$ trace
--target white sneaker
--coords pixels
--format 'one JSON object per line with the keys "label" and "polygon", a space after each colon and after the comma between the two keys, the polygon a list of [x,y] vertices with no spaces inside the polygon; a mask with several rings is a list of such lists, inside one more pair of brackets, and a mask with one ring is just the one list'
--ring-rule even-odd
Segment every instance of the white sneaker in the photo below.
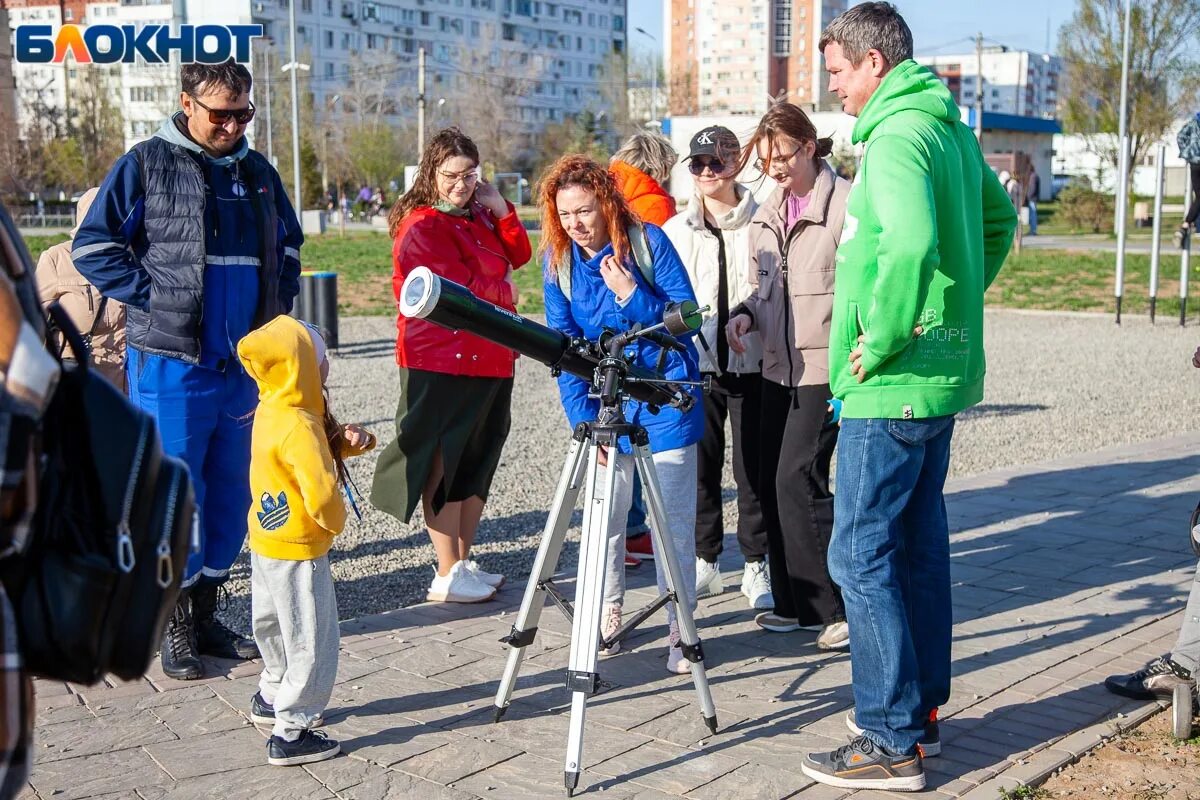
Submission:
{"label": "white sneaker", "polygon": [[824,650],[841,650],[849,648],[849,637],[848,624],[844,621],[833,623],[825,627],[818,636],[816,642],[818,648]]}
{"label": "white sneaker", "polygon": [[481,582],[493,588],[499,588],[505,583],[505,576],[497,573],[490,573],[481,569],[475,560],[469,560],[465,562],[467,570],[477,579]]}
{"label": "white sneaker", "polygon": [[770,584],[767,562],[763,560],[758,562],[747,562],[744,567],[741,585],[741,593],[748,599],[750,608],[756,610],[768,610],[773,609],[774,605]]}
{"label": "white sneaker", "polygon": [[668,671],[675,674],[690,674],[691,662],[683,654],[681,647],[681,639],[677,622],[671,622],[669,630],[669,648],[667,664]]}
{"label": "white sneaker", "polygon": [[698,599],[718,595],[723,592],[723,587],[721,574],[717,564],[708,562],[700,557],[696,557],[696,594]]}
{"label": "white sneaker", "polygon": [[470,572],[464,560],[455,563],[446,576],[438,575],[435,567],[435,576],[428,591],[427,600],[437,602],[478,603],[492,599],[496,592],[494,588],[483,583]]}
{"label": "white sneaker", "polygon": [[[614,604],[606,604],[603,609],[600,632],[602,639],[606,639],[616,633],[622,625],[622,607]],[[618,654],[621,648],[620,642],[615,642],[608,648],[601,646],[598,653],[602,657],[608,657]]]}

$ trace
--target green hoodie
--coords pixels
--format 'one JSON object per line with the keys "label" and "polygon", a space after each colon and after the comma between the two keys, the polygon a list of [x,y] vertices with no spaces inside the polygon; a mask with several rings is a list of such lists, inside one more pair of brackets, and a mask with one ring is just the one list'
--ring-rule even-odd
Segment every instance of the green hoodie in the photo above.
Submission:
{"label": "green hoodie", "polygon": [[[960,121],[960,112],[949,92],[932,71],[908,59],[891,70],[861,112],[853,131],[853,143],[866,142],[863,161],[849,196],[846,220],[836,258],[835,293],[829,352],[832,394],[844,401],[844,417],[918,419],[956,413],[982,400],[985,365],[983,345],[983,297],[1008,253],[1017,219],[1014,207],[992,170],[986,166],[972,131]],[[869,377],[860,384],[850,370],[849,354],[864,334],[862,362]],[[912,335],[917,324],[925,329],[918,339]]]}

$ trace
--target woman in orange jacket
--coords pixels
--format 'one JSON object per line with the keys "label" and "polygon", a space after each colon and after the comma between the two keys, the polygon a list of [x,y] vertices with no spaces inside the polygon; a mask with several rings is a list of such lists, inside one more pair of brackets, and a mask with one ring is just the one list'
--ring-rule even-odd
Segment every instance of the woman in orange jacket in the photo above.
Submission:
{"label": "woman in orange jacket", "polygon": [[616,180],[618,190],[625,199],[631,210],[643,221],[660,227],[676,213],[676,203],[664,187],[678,158],[677,154],[665,138],[655,134],[639,132],[628,138],[610,160],[610,169]]}

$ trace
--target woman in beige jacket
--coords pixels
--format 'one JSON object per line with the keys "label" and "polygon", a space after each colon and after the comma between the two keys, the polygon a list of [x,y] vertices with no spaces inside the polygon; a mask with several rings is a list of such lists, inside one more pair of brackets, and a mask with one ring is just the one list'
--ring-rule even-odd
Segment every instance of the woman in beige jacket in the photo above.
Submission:
{"label": "woman in beige jacket", "polygon": [[[91,361],[101,374],[122,391],[126,391],[125,374],[125,310],[123,304],[103,297],[76,269],[71,259],[72,241],[68,240],[53,246],[44,251],[38,261],[35,274],[41,303],[44,308],[57,300],[91,348]],[[72,239],[98,191],[92,187],[81,197],[76,206],[76,227],[71,230]],[[68,349],[63,354],[68,360],[78,357]],[[55,333],[55,345],[61,347],[61,336]]]}
{"label": "woman in beige jacket", "polygon": [[826,422],[829,389],[828,344],[834,285],[835,255],[842,227],[850,184],[837,176],[823,158],[831,152],[831,139],[821,139],[804,111],[789,103],[777,103],[764,115],[742,157],[743,164],[757,155],[756,168],[776,183],[776,190],[759,208],[751,223],[751,280],[757,290],[732,314],[726,330],[731,349],[740,352],[750,331],[759,333],[763,347],[760,470],[760,497],[766,519],[774,610],[757,615],[756,622],[768,631],[820,630],[817,643],[823,650],[848,647],[848,634],[840,592],[829,576],[825,558],[832,532],[833,496],[829,487],[829,469],[838,429]]}

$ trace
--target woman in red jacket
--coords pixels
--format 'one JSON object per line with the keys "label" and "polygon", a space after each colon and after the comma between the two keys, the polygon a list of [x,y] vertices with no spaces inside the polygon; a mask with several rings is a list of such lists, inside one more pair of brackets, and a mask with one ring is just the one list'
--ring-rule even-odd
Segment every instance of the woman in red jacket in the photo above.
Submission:
{"label": "woman in red jacket", "polygon": [[[380,454],[370,498],[375,506],[407,523],[420,500],[438,563],[427,599],[445,602],[481,602],[492,598],[504,577],[481,570],[469,554],[509,427],[514,352],[467,333],[398,315],[396,355],[400,371],[400,396],[396,417],[396,437]],[[512,205],[492,186],[478,176],[479,154],[474,142],[454,127],[436,134],[423,153],[414,186],[396,202],[388,217],[393,240],[393,291],[398,300],[405,277],[419,265],[470,289],[477,297],[514,311],[517,297],[511,270],[525,264],[532,254],[529,239]]]}

